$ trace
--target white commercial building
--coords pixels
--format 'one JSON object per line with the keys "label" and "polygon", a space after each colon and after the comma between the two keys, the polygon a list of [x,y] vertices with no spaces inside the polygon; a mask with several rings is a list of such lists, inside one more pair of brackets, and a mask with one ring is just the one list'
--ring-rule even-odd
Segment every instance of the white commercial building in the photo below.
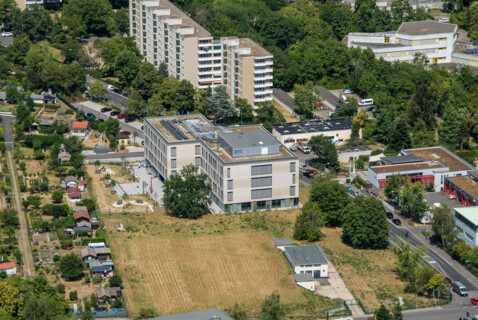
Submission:
{"label": "white commercial building", "polygon": [[198,89],[214,88],[219,85],[227,86],[231,99],[242,98],[247,99],[250,104],[254,106],[261,102],[272,100],[272,72],[273,56],[249,38],[226,37],[219,40],[213,40],[213,36],[190,17],[167,0],[130,0],[130,33],[146,60],[158,68],[162,62],[167,63],[169,75],[181,80],[186,79]]}
{"label": "white commercial building", "polygon": [[447,149],[441,146],[429,147],[402,150],[400,155],[391,157],[385,157],[381,158],[382,165],[372,166],[368,167],[368,181],[377,188],[384,188],[390,176],[397,175],[409,179],[411,183],[419,182],[426,184],[433,183],[435,191],[443,191],[444,187],[445,178],[450,177],[458,177],[468,175],[468,171],[477,170],[471,165]]}
{"label": "white commercial building", "polygon": [[375,54],[376,58],[382,58],[387,61],[402,61],[411,62],[418,53],[426,55],[426,63],[452,63],[452,55],[457,37],[458,28],[456,24],[441,23],[436,21],[418,21],[416,22],[404,22],[396,32],[360,33],[353,32],[348,34],[343,41],[348,47],[370,48]]}
{"label": "white commercial building", "polygon": [[455,218],[456,226],[458,230],[457,238],[462,239],[467,244],[474,248],[478,243],[478,233],[477,229],[478,225],[478,207],[474,206],[471,207],[455,208]]}
{"label": "white commercial building", "polygon": [[266,130],[260,125],[226,127],[216,126],[211,123],[202,115],[167,116],[145,119],[145,158],[153,167],[162,179],[167,179],[170,175],[178,173],[185,165],[193,164],[199,167],[202,172],[208,176],[208,181],[211,185],[211,198],[213,202],[211,209],[215,212],[237,212],[270,209],[290,208],[298,206],[299,184],[299,178],[298,157],[279,142]]}
{"label": "white commercial building", "polygon": [[307,142],[314,136],[322,135],[330,138],[333,143],[339,145],[350,138],[353,125],[353,121],[348,118],[338,118],[336,119],[320,119],[307,121],[273,124],[272,134],[282,143],[288,147],[295,145],[300,141]]}
{"label": "white commercial building", "polygon": [[290,246],[286,247],[284,252],[285,256],[292,268],[295,274],[310,274],[314,278],[328,278],[328,261],[321,249],[316,245],[306,245],[304,246]]}

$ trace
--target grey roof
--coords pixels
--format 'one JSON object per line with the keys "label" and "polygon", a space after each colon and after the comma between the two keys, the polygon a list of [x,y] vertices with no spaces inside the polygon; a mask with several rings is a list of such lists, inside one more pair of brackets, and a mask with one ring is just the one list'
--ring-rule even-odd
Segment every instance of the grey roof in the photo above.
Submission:
{"label": "grey roof", "polygon": [[86,227],[91,228],[91,223],[87,221],[81,221],[77,223],[77,227]]}
{"label": "grey roof", "polygon": [[396,155],[398,156],[394,156],[382,157],[381,159],[384,163],[391,164],[398,164],[409,163],[422,162],[425,160],[420,157],[413,155]]}
{"label": "grey roof", "polygon": [[276,246],[292,246],[293,244],[290,238],[274,238],[273,241]]}
{"label": "grey roof", "polygon": [[402,24],[398,30],[396,34],[417,35],[440,34],[446,33],[450,33],[454,32],[457,28],[457,24],[452,24],[442,23],[435,21],[428,20],[428,21],[404,22]]}
{"label": "grey roof", "polygon": [[294,274],[294,279],[297,281],[295,282],[300,282],[315,281],[315,280],[311,274],[305,273],[307,274]]}
{"label": "grey roof", "polygon": [[91,256],[92,257],[97,257],[97,255],[94,249],[90,248],[91,247],[88,247],[81,249],[81,253],[83,259],[84,258]]}
{"label": "grey roof", "polygon": [[71,158],[71,154],[67,152],[60,152],[58,155],[59,159],[60,158],[66,157]]}
{"label": "grey roof", "polygon": [[217,136],[219,136],[228,144],[232,147],[237,148],[257,146],[265,146],[278,145],[279,143],[267,133],[261,130],[252,130],[250,131],[243,131],[235,132],[221,133]]}
{"label": "grey roof", "polygon": [[94,249],[96,253],[97,254],[111,254],[111,249],[109,248],[96,248]]}
{"label": "grey roof", "polygon": [[0,91],[0,99],[5,100],[6,98],[6,92],[2,91]]}
{"label": "grey roof", "polygon": [[161,317],[152,318],[148,320],[209,320],[213,319],[228,320],[234,320],[219,309],[210,309],[208,310],[204,310],[195,312],[179,314]]}
{"label": "grey roof", "polygon": [[340,153],[354,152],[359,151],[373,151],[367,146],[355,146],[353,147],[345,147],[339,148],[336,150]]}
{"label": "grey roof", "polygon": [[39,99],[43,100],[43,98],[44,100],[43,95],[31,94],[30,98],[34,100],[41,100]]}
{"label": "grey roof", "polygon": [[328,131],[351,130],[353,123],[352,119],[346,118],[340,118],[336,119],[319,119],[315,120],[298,122],[280,123],[272,125],[273,129],[280,133],[282,135],[287,135],[308,133],[315,132],[320,133]]}
{"label": "grey roof", "polygon": [[297,246],[285,247],[285,253],[294,265],[319,264],[323,265],[328,263],[327,259],[321,249],[316,245],[307,245],[305,246]]}
{"label": "grey roof", "polygon": [[91,231],[91,227],[74,227],[74,229],[73,227],[74,231]]}

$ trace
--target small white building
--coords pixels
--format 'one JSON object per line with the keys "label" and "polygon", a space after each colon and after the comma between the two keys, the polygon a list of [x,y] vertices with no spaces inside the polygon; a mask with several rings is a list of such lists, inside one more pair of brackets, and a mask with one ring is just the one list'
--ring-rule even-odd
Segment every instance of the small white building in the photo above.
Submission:
{"label": "small white building", "polygon": [[310,274],[314,278],[328,278],[328,261],[321,249],[316,245],[306,245],[304,246],[297,246],[285,247],[284,253],[295,274]]}
{"label": "small white building", "polygon": [[377,59],[382,58],[387,61],[402,61],[411,62],[418,53],[426,55],[426,63],[436,64],[439,63],[452,63],[452,55],[457,37],[458,28],[456,24],[443,23],[429,20],[427,21],[403,22],[398,30],[394,32],[360,33],[354,32],[350,33],[344,38],[343,43],[349,47],[370,48],[374,53]]}
{"label": "small white building", "polygon": [[315,292],[315,280],[312,276],[311,274],[294,274],[294,278],[298,286],[311,291]]}
{"label": "small white building", "polygon": [[478,224],[478,207],[474,206],[466,207],[454,208],[455,212],[455,221],[458,232],[457,237],[462,240],[473,248],[478,244],[478,230],[477,232]]}
{"label": "small white building", "polygon": [[280,251],[285,251],[285,247],[289,247],[294,245],[293,244],[290,238],[274,238],[273,241],[277,249],[282,250]]}
{"label": "small white building", "polygon": [[4,272],[8,275],[11,276],[16,274],[16,264],[7,260],[3,261],[0,261],[0,273]]}

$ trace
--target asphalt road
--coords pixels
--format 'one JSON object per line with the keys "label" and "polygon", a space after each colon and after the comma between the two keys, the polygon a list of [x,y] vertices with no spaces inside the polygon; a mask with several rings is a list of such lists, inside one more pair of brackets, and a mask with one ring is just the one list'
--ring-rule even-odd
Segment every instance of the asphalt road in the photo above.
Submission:
{"label": "asphalt road", "polygon": [[[457,320],[461,317],[466,317],[466,311],[469,311],[471,316],[478,315],[478,307],[474,306],[458,306],[450,305],[448,306],[439,307],[435,308],[419,309],[405,311],[403,312],[404,320]],[[368,317],[354,317],[354,320],[364,320],[368,319]]]}
{"label": "asphalt road", "polygon": [[[108,89],[107,94],[108,102],[113,105],[119,107],[124,111],[125,111],[127,106],[126,101],[129,99],[122,95],[109,90]],[[90,85],[98,79],[96,79],[87,75],[86,80],[85,87],[89,88]],[[107,86],[107,84],[103,82],[104,85]]]}
{"label": "asphalt road", "polygon": [[144,157],[144,152],[126,152],[124,153],[113,153],[103,154],[85,155],[84,158],[86,160],[98,160],[122,158],[133,158]]}
{"label": "asphalt road", "polygon": [[15,116],[10,115],[10,116],[2,114],[3,134],[4,134],[5,146],[6,151],[12,151],[13,147],[13,131],[12,127],[11,122],[15,120]]}

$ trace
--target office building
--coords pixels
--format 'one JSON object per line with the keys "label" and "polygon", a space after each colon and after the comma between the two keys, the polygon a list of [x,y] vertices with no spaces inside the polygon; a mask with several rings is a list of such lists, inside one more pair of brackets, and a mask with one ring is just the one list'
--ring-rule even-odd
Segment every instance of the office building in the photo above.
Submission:
{"label": "office building", "polygon": [[477,169],[461,158],[442,146],[428,147],[402,150],[398,156],[386,157],[381,158],[381,165],[368,167],[368,181],[378,188],[384,188],[390,176],[397,175],[409,179],[412,183],[419,182],[426,184],[433,184],[435,191],[444,191],[445,179],[453,177],[459,177],[466,176],[470,172]]}
{"label": "office building", "polygon": [[186,165],[193,164],[199,167],[201,171],[208,176],[208,181],[211,185],[211,198],[214,202],[210,209],[216,212],[236,212],[258,210],[272,208],[289,208],[298,206],[299,178],[298,157],[289,150],[260,125],[226,127],[216,126],[211,123],[202,115],[167,116],[145,119],[145,157],[163,180],[178,172]]}
{"label": "office building", "polygon": [[437,63],[452,63],[452,55],[457,37],[458,26],[454,24],[442,23],[435,21],[418,21],[416,22],[403,22],[397,32],[360,33],[350,33],[344,38],[343,43],[350,47],[369,48],[374,52],[377,59],[382,58],[387,61],[402,61],[411,62],[417,53],[426,55],[426,63],[436,64]]}
{"label": "office building", "polygon": [[271,125],[273,128],[272,133],[279,141],[289,147],[297,145],[298,141],[307,142],[314,136],[322,135],[330,138],[334,144],[339,145],[350,138],[353,125],[353,121],[348,118],[339,118],[337,119],[320,119],[298,122],[280,123]]}
{"label": "office building", "polygon": [[169,75],[181,80],[186,79],[199,89],[213,88],[219,85],[227,86],[231,99],[244,98],[255,107],[259,102],[272,101],[272,55],[253,41],[247,38],[226,37],[215,41],[209,32],[167,0],[148,1],[144,0],[130,0],[130,33],[146,60],[158,68],[161,63],[165,62],[168,67]]}
{"label": "office building", "polygon": [[455,214],[455,221],[458,232],[457,237],[473,248],[478,244],[478,207],[469,207],[467,208],[454,208]]}

